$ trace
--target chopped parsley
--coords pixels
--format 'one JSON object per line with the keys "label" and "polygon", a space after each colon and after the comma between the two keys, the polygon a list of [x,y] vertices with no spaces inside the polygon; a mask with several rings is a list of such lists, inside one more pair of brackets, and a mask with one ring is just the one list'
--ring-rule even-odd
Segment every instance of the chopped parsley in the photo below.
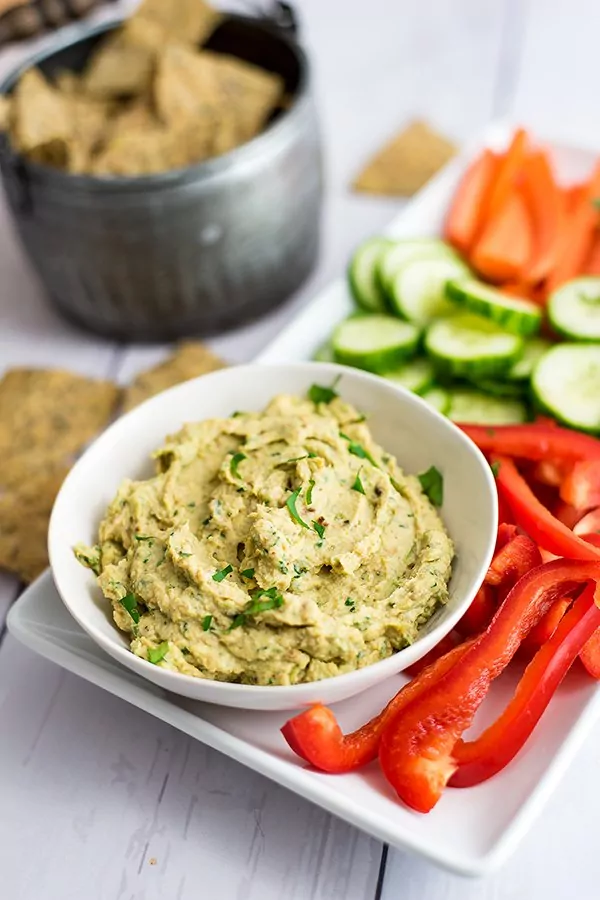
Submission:
{"label": "chopped parsley", "polygon": [[222,582],[226,576],[232,572],[234,568],[230,565],[228,565],[222,569],[223,570],[218,571],[212,575],[212,580],[216,582]]}
{"label": "chopped parsley", "polygon": [[167,653],[169,649],[169,645],[168,641],[163,641],[158,647],[154,648],[149,648],[147,656],[149,662],[156,665],[163,660]]}
{"label": "chopped parsley", "polygon": [[137,599],[133,593],[129,593],[119,600],[120,602],[125,609],[129,614],[135,624],[138,624],[140,619],[140,613],[137,604]]}
{"label": "chopped parsley", "polygon": [[247,414],[245,412],[241,411],[238,410],[233,412],[231,417],[234,418]]}
{"label": "chopped parsley", "polygon": [[362,482],[360,478],[360,469],[356,475],[355,481],[352,486],[352,490],[356,491],[364,495],[365,495],[365,491]]}
{"label": "chopped parsley", "polygon": [[359,458],[368,460],[374,467],[379,468],[378,464],[371,454],[359,443],[352,440],[349,436],[342,432],[340,432],[340,437],[349,442],[349,448],[348,446],[349,453]]}
{"label": "chopped parsley", "polygon": [[234,478],[241,479],[242,477],[238,469],[239,464],[248,457],[243,453],[239,452],[234,454],[230,462],[230,472]]}
{"label": "chopped parsley", "polygon": [[212,615],[207,615],[203,618],[202,623],[202,629],[206,632],[210,630],[211,625],[213,617]]}
{"label": "chopped parsley", "polygon": [[312,503],[312,499],[313,489],[315,485],[315,479],[310,479],[308,488],[306,492],[306,503],[309,507]]}
{"label": "chopped parsley", "polygon": [[134,537],[136,541],[141,542],[151,542],[155,539],[153,538],[155,537],[147,535],[135,534]]}
{"label": "chopped parsley", "polygon": [[443,503],[443,476],[435,466],[431,466],[427,471],[418,475],[419,481],[424,492],[435,506],[441,507]]}
{"label": "chopped parsley", "polygon": [[345,605],[349,607],[354,605],[354,600],[353,602],[352,598],[348,597],[345,601]]}
{"label": "chopped parsley", "polygon": [[496,461],[491,464],[491,470],[494,477],[495,479],[496,477],[497,479],[500,468],[500,463]]}
{"label": "chopped parsley", "polygon": [[304,522],[297,510],[296,505],[301,489],[299,488],[287,497],[286,504],[292,518],[301,526],[305,528],[309,527],[306,522]]}
{"label": "chopped parsley", "polygon": [[271,609],[280,608],[285,601],[275,586],[268,589],[257,589],[251,593],[252,599],[246,607],[243,612],[235,616],[229,628],[230,631],[245,624],[247,618],[254,616]]}
{"label": "chopped parsley", "polygon": [[321,540],[323,540],[325,531],[325,526],[314,520],[313,519],[312,524],[314,530],[318,535]]}
{"label": "chopped parsley", "polygon": [[335,389],[342,375],[338,375],[330,387],[313,384],[308,391],[308,397],[314,404],[324,403],[328,404],[340,395],[338,393]]}
{"label": "chopped parsley", "polygon": [[240,575],[245,578],[250,579],[254,578],[255,570],[254,568],[249,568],[240,572]]}

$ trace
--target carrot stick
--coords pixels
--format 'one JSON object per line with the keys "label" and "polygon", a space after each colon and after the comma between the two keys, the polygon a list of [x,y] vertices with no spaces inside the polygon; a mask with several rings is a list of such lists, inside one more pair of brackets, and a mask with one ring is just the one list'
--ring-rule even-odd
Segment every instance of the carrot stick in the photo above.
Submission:
{"label": "carrot stick", "polygon": [[473,244],[480,229],[483,207],[491,189],[497,168],[498,157],[487,148],[469,167],[464,175],[454,196],[444,227],[444,235],[447,240],[463,253],[467,254]]}
{"label": "carrot stick", "polygon": [[592,247],[599,218],[598,211],[594,205],[593,201],[600,197],[600,162],[598,162],[582,196],[577,200],[575,210],[569,218],[569,222],[560,244],[557,263],[547,281],[547,289],[549,293],[565,282],[581,273]]}
{"label": "carrot stick", "polygon": [[504,206],[512,192],[526,155],[528,139],[524,128],[517,129],[507,150],[501,159],[498,171],[485,211],[484,218],[486,222],[495,217]]}
{"label": "carrot stick", "polygon": [[570,214],[574,213],[587,188],[587,183],[576,183],[564,189],[565,207],[566,212]]}
{"label": "carrot stick", "polygon": [[532,229],[527,209],[524,200],[518,191],[513,191],[507,198],[500,210],[487,224],[471,256],[471,262],[481,275],[493,282],[518,282],[523,271],[531,255],[532,241]]}
{"label": "carrot stick", "polygon": [[556,263],[556,256],[561,234],[565,212],[563,195],[554,178],[548,157],[542,150],[527,155],[522,167],[521,188],[533,225],[533,251],[524,271],[524,280],[533,285],[545,279]]}
{"label": "carrot stick", "polygon": [[584,266],[584,273],[591,275],[600,275],[600,232],[596,231],[593,241],[591,249]]}

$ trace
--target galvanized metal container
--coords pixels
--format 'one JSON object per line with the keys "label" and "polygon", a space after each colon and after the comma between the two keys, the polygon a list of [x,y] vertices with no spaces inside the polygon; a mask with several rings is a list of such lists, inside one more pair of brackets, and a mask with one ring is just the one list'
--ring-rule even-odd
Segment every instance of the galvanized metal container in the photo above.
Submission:
{"label": "galvanized metal container", "polygon": [[[318,122],[310,92],[307,58],[291,36],[267,21],[230,15],[207,44],[213,50],[233,54],[281,74],[294,101],[257,138],[222,156],[182,170],[135,178],[111,178],[74,175],[30,162],[13,152],[5,135],[0,140],[0,166],[5,190],[21,240],[53,303],[68,319],[107,337],[138,341],[167,340],[190,334],[208,334],[223,330],[263,314],[289,297],[310,273],[318,254],[322,175]],[[113,25],[90,29],[80,25],[64,29],[51,51],[30,60],[0,86],[0,92],[8,93],[23,70],[37,64],[48,75],[65,68],[80,70],[94,47]]]}

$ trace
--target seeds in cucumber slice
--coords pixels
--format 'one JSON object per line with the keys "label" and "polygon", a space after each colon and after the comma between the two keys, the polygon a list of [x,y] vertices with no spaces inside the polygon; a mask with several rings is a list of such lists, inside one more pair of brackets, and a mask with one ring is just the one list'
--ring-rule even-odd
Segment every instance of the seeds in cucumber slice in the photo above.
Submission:
{"label": "seeds in cucumber slice", "polygon": [[527,421],[528,416],[527,407],[520,400],[495,397],[490,396],[476,389],[463,389],[450,392],[450,408],[448,414],[449,418],[456,422],[487,425],[518,424]]}
{"label": "seeds in cucumber slice", "polygon": [[528,336],[538,332],[542,321],[542,313],[540,307],[529,300],[509,297],[498,290],[472,278],[459,278],[448,282],[446,289],[449,300],[461,307],[488,318],[504,329],[518,335]]}
{"label": "seeds in cucumber slice", "polygon": [[419,338],[419,330],[412,325],[391,316],[374,315],[347,319],[334,330],[332,344],[336,361],[374,372],[384,372],[393,368],[413,356],[416,351]]}
{"label": "seeds in cucumber slice", "polygon": [[550,322],[555,330],[560,334],[569,339],[579,341],[600,341],[600,277],[589,276],[575,279],[565,284],[551,295],[548,305],[548,314]]}
{"label": "seeds in cucumber slice", "polygon": [[352,294],[359,306],[370,312],[384,312],[386,307],[385,296],[376,277],[376,269],[378,261],[385,249],[393,243],[388,239],[381,237],[375,237],[366,241],[358,247],[353,256],[349,266],[348,273],[349,282]]}
{"label": "seeds in cucumber slice", "polygon": [[313,355],[313,360],[321,362],[334,362],[335,358],[332,346],[330,341],[327,341],[321,345]]}
{"label": "seeds in cucumber slice", "polygon": [[450,394],[443,387],[435,386],[420,394],[422,399],[439,412],[445,415],[449,412],[451,404]]}
{"label": "seeds in cucumber slice", "polygon": [[541,338],[534,338],[524,343],[522,356],[511,367],[508,371],[505,376],[508,381],[521,382],[528,382],[537,363],[544,353],[552,347],[551,343]]}
{"label": "seeds in cucumber slice", "polygon": [[517,360],[522,352],[523,342],[521,338],[503,330],[490,320],[473,314],[458,314],[446,319],[441,319],[433,323],[427,331],[425,339],[425,349],[442,374],[469,378],[470,380],[501,375]]}
{"label": "seeds in cucumber slice", "polygon": [[393,281],[401,268],[412,258],[426,255],[430,258],[446,257],[460,259],[455,251],[447,244],[438,238],[421,238],[395,241],[389,247],[385,249],[379,258],[377,266],[377,275],[380,286],[387,295],[391,293]]}
{"label": "seeds in cucumber slice", "polygon": [[446,284],[449,280],[468,275],[468,270],[463,263],[450,257],[438,256],[434,258],[424,257],[414,258],[401,267],[390,285],[389,301],[392,308],[402,317],[422,327],[426,326],[436,318],[452,315],[455,310],[453,305],[446,296]]}
{"label": "seeds in cucumber slice", "polygon": [[382,373],[382,376],[393,383],[401,386],[412,392],[420,394],[430,388],[434,383],[435,379],[435,375],[432,363],[426,358],[417,359],[405,364],[394,370]]}
{"label": "seeds in cucumber slice", "polygon": [[532,377],[532,388],[534,396],[539,405],[570,427],[595,433],[600,432],[600,344],[586,344],[565,343],[555,346],[544,354],[535,368]]}

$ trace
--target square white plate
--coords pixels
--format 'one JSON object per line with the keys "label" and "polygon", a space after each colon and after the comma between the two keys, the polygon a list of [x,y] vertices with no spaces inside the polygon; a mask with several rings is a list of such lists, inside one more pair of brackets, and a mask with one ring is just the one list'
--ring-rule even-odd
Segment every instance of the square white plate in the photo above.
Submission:
{"label": "square white plate", "polygon": [[[119,666],[101,652],[68,615],[57,594],[48,572],[27,591],[9,613],[8,624],[11,632],[31,649],[269,777],[385,842],[422,854],[438,864],[463,874],[476,875],[488,872],[504,861],[530,826],[593,725],[600,708],[600,693],[578,665],[567,677],[527,746],[511,765],[488,783],[466,790],[448,790],[436,808],[426,817],[407,810],[395,800],[375,764],[364,772],[334,777],[310,771],[289,751],[279,733],[286,713],[242,711],[188,701],[167,693]],[[340,279],[314,300],[259,357],[262,362],[308,360],[352,306],[344,279]],[[470,156],[484,144],[505,146],[510,130],[506,125],[491,127],[482,140],[456,159],[425,188],[388,228],[388,235],[412,237],[438,233],[451,195]],[[379,710],[404,682],[403,676],[397,676],[354,698],[335,705],[335,711],[344,730],[352,730]],[[591,152],[555,145],[549,146],[560,174],[568,181],[585,177],[595,158]],[[516,680],[514,671],[497,681],[478,719],[478,727],[493,719],[507,701]]]}

